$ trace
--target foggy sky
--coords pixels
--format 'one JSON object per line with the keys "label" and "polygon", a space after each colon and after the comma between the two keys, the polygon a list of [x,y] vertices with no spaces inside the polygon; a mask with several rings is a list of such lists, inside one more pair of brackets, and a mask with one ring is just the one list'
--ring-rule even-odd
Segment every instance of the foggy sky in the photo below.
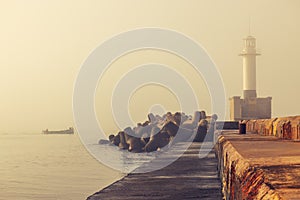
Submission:
{"label": "foggy sky", "polygon": [[[265,0],[242,1],[238,0],[217,1],[203,0],[193,0],[187,1],[167,0],[163,1],[157,0],[64,1],[28,1],[1,1],[0,12],[0,22],[1,26],[0,39],[0,89],[1,93],[0,106],[1,133],[39,132],[43,129],[59,129],[74,126],[72,110],[72,95],[74,83],[81,65],[93,49],[112,36],[128,30],[144,27],[155,27],[171,29],[182,33],[192,38],[205,48],[218,67],[224,82],[227,97],[242,95],[242,58],[238,56],[243,47],[243,38],[248,35],[249,17],[251,18],[251,34],[257,38],[257,46],[263,55],[257,58],[257,92],[259,97],[272,96],[273,116],[284,116],[300,114],[299,106],[300,96],[298,91],[300,67],[299,63],[300,43],[300,2],[296,0],[277,1]],[[99,118],[104,118],[104,114],[109,116],[102,122],[107,130],[115,129],[107,104],[112,85],[132,66],[152,61],[168,64],[190,77],[190,81],[198,96],[202,97],[201,108],[210,111],[209,95],[201,78],[195,76],[188,64],[172,55],[162,52],[137,52],[119,59],[112,65],[111,74],[104,78],[101,84],[108,87],[99,88],[96,98],[96,107]],[[171,93],[160,88],[150,86],[135,92],[130,101],[130,111],[134,120],[141,120],[152,104],[159,100],[168,109],[174,111],[178,108],[178,104]],[[146,92],[153,94],[160,92],[161,96],[155,100],[144,101]]]}

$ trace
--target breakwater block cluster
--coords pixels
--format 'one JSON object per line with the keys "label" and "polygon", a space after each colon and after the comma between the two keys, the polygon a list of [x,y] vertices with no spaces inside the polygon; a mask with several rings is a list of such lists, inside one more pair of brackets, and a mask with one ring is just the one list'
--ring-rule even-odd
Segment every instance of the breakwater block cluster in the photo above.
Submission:
{"label": "breakwater block cluster", "polygon": [[[149,152],[156,151],[178,142],[191,141],[198,142],[202,142],[206,137],[206,140],[213,140],[215,130],[216,126],[217,115],[207,116],[205,111],[196,111],[193,116],[186,115],[186,114],[181,112],[177,112],[173,114],[170,111],[162,116],[151,114],[153,113],[148,114],[148,120],[142,123],[138,123],[136,127],[128,127],[121,131],[116,134],[109,135],[109,142],[112,144],[117,146],[121,149],[136,153],[145,152]],[[99,143],[104,143],[100,139]]]}

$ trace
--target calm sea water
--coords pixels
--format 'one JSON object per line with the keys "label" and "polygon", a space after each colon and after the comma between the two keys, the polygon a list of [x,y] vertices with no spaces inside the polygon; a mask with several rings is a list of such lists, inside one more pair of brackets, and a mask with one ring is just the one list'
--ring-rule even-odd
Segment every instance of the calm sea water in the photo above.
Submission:
{"label": "calm sea water", "polygon": [[84,199],[95,192],[124,176],[119,172],[111,169],[98,162],[88,153],[81,143],[77,134],[73,135],[53,135],[31,134],[20,134],[16,135],[10,134],[0,134],[0,199],[3,200],[49,200],[68,199],[73,200],[80,199]]}

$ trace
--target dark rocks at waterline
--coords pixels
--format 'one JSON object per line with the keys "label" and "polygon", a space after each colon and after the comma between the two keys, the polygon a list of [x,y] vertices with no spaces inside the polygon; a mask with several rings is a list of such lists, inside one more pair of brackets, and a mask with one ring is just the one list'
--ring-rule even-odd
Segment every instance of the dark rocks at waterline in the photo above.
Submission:
{"label": "dark rocks at waterline", "polygon": [[128,141],[127,142],[129,145],[128,151],[135,153],[139,153],[144,151],[144,148],[145,144],[140,138],[130,137]]}
{"label": "dark rocks at waterline", "polygon": [[120,137],[120,141],[119,145],[118,145],[120,149],[128,149],[129,148],[129,144],[127,143],[125,135],[127,135],[124,131],[120,131],[122,132],[119,132]]}
{"label": "dark rocks at waterline", "polygon": [[170,121],[168,122],[163,126],[162,130],[166,132],[171,137],[175,137],[179,129],[179,126],[174,123],[175,122]]}
{"label": "dark rocks at waterline", "polygon": [[112,143],[108,140],[104,139],[100,139],[98,142],[98,144],[109,144]]}
{"label": "dark rocks at waterline", "polygon": [[115,137],[113,134],[109,136],[109,140],[111,143],[112,144],[118,146],[120,142],[120,134],[118,133]]}
{"label": "dark rocks at waterline", "polygon": [[204,138],[209,138],[209,141],[213,139],[216,124],[217,116],[218,115],[206,116],[205,111],[196,111],[193,116],[186,115],[185,113],[177,112],[173,114],[169,112],[162,116],[151,114],[153,113],[148,114],[148,120],[143,123],[138,123],[136,127],[128,127],[114,135],[112,133],[109,137],[109,141],[105,140],[100,140],[98,144],[105,144],[109,143],[119,147],[119,148],[123,150],[127,150],[134,153],[149,152],[156,151],[170,145],[174,144],[174,143],[187,141],[191,142],[193,141],[200,142],[204,141]]}
{"label": "dark rocks at waterline", "polygon": [[[170,137],[168,133],[164,131],[160,131],[159,129],[159,132],[151,136],[150,140],[149,141],[145,146],[144,150],[147,152],[150,152],[155,151],[160,148],[162,148],[169,144],[170,140]],[[156,132],[156,130],[154,129],[151,131]]]}

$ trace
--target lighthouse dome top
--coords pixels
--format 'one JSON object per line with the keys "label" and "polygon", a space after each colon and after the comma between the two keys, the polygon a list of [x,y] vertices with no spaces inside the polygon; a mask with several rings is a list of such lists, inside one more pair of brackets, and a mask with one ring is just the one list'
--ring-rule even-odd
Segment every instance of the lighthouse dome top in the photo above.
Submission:
{"label": "lighthouse dome top", "polygon": [[257,52],[256,47],[256,38],[250,35],[249,35],[245,38],[244,39],[244,47],[242,51],[239,55],[241,56],[248,55],[261,55],[259,54],[261,53]]}

